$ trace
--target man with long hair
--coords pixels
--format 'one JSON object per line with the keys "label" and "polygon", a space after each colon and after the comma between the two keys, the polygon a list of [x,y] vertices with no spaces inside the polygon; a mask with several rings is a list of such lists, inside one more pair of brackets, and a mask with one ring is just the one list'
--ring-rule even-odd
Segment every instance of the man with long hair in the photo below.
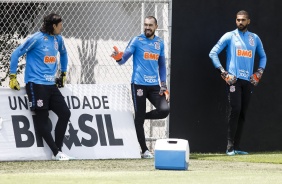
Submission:
{"label": "man with long hair", "polygon": [[[63,141],[65,133],[71,113],[58,87],[63,87],[66,79],[66,75],[68,60],[67,53],[62,36],[60,34],[62,30],[62,19],[59,15],[52,13],[44,17],[43,25],[40,30],[29,37],[25,42],[15,49],[11,56],[10,77],[9,85],[11,89],[20,90],[20,87],[16,76],[19,56],[20,57],[26,53],[26,66],[24,79],[26,86],[25,86],[29,101],[30,110],[34,111],[36,116],[35,117],[34,122],[36,129],[50,148],[53,154],[52,159],[57,160],[69,160],[74,158],[68,156],[62,152]],[[55,128],[55,141],[53,138],[48,125],[49,110],[51,110],[59,117]],[[57,56],[58,51],[60,55],[61,73],[59,78],[55,78],[58,63]]]}

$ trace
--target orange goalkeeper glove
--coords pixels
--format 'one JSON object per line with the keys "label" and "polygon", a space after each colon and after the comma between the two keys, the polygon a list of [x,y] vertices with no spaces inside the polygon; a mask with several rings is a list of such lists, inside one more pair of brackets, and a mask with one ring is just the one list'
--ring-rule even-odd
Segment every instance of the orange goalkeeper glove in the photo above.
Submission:
{"label": "orange goalkeeper glove", "polygon": [[225,80],[228,85],[232,85],[236,83],[237,79],[236,76],[233,75],[228,73],[229,72],[225,71],[223,67],[218,67],[220,68],[216,68],[220,71],[221,75],[221,77]]}
{"label": "orange goalkeeper glove", "polygon": [[112,47],[114,48],[114,52],[112,53],[111,57],[113,57],[117,62],[121,60],[123,55],[123,52],[120,52],[116,46]]}
{"label": "orange goalkeeper glove", "polygon": [[17,82],[17,78],[16,74],[10,74],[9,77],[10,77],[9,86],[10,88],[16,90],[20,90],[20,86],[18,80]]}
{"label": "orange goalkeeper glove", "polygon": [[262,68],[258,68],[257,72],[254,73],[250,78],[250,82],[255,86],[257,86],[261,78],[264,71],[264,69]]}
{"label": "orange goalkeeper glove", "polygon": [[161,82],[161,85],[159,94],[162,96],[164,94],[167,101],[168,103],[170,99],[170,95],[169,92],[167,88],[166,82]]}

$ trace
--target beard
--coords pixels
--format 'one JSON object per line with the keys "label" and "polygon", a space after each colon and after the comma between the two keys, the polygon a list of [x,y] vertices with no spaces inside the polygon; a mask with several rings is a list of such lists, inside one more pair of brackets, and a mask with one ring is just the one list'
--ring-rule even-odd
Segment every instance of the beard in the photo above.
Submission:
{"label": "beard", "polygon": [[247,25],[245,26],[241,24],[236,27],[241,31],[243,31],[247,30],[248,25],[247,27]]}
{"label": "beard", "polygon": [[147,30],[144,30],[144,33],[147,38],[148,38],[154,35],[155,33],[156,32],[149,29],[145,29]]}

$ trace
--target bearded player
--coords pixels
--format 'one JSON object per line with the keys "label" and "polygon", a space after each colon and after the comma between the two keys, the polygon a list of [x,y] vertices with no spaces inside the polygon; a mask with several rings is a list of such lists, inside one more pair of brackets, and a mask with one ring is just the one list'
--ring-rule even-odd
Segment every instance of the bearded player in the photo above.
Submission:
{"label": "bearded player", "polygon": [[[261,41],[258,35],[248,31],[248,26],[250,23],[249,13],[243,10],[237,13],[236,20],[237,29],[233,31],[225,33],[211,50],[209,55],[215,67],[219,72],[226,83],[228,94],[228,98],[231,109],[228,122],[227,141],[227,147],[226,154],[230,156],[237,154],[248,154],[248,152],[242,151],[240,147],[240,142],[243,129],[245,122],[247,110],[254,87],[257,86],[261,79],[264,72],[267,60],[265,52]],[[221,64],[218,55],[225,48],[227,57],[226,62],[226,71]],[[259,64],[257,69],[253,74],[255,53],[257,53],[259,57]]]}
{"label": "bearded player", "polygon": [[[164,50],[164,44],[162,39],[155,35],[155,31],[158,27],[156,18],[152,16],[147,16],[144,21],[144,34],[134,37],[129,43],[124,53],[119,51],[117,47],[114,47],[115,50],[112,56],[120,66],[123,64],[133,55],[133,71],[131,85],[132,96],[135,113],[135,125],[138,141],[142,150],[141,157],[144,158],[153,158],[153,156],[146,145],[144,126],[144,119],[162,119],[167,117],[169,113],[169,107],[168,103],[169,99],[169,94],[166,83],[166,66]],[[156,109],[146,113],[146,98],[153,104]]]}

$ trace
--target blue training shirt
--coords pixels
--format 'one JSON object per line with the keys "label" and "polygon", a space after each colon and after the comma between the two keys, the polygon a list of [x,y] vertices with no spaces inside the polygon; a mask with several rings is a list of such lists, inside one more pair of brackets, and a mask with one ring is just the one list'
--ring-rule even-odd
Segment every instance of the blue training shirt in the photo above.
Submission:
{"label": "blue training shirt", "polygon": [[166,82],[166,67],[164,49],[164,44],[162,39],[156,36],[152,39],[147,38],[143,33],[141,35],[134,37],[129,43],[123,55],[122,60],[118,62],[120,65],[124,64],[133,54],[133,71],[132,78],[131,82],[135,84],[142,85],[159,85],[159,77],[162,82]]}
{"label": "blue training shirt", "polygon": [[209,55],[212,60],[214,66],[217,68],[221,66],[218,55],[226,47],[226,53],[227,57],[226,64],[226,70],[231,74],[236,76],[237,78],[249,81],[250,77],[253,73],[254,61],[256,51],[260,59],[259,60],[259,67],[265,69],[266,64],[267,60],[263,45],[259,37],[255,34],[248,31],[242,32],[237,29],[230,32],[225,33],[211,50]]}
{"label": "blue training shirt", "polygon": [[46,33],[40,32],[36,32],[28,38],[25,42],[15,49],[11,56],[11,60],[10,73],[12,74],[16,74],[19,59],[22,55],[26,54],[26,66],[24,79],[25,83],[32,82],[36,84],[53,85],[55,84],[55,75],[57,71],[57,64],[58,66],[57,55],[60,51],[60,55],[61,71],[63,72],[67,71],[68,58],[67,57],[67,51],[64,44],[63,39],[61,35],[50,35]]}

